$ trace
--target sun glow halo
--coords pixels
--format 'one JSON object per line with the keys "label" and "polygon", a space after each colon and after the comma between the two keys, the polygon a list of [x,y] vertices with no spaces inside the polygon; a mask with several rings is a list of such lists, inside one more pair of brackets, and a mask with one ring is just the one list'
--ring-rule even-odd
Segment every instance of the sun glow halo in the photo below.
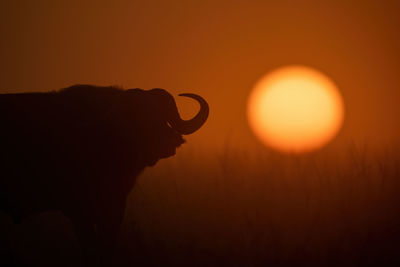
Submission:
{"label": "sun glow halo", "polygon": [[335,84],[327,76],[316,70],[302,66],[289,66],[280,68],[264,76],[255,86],[249,97],[247,114],[249,123],[251,128],[257,137],[265,144],[278,150],[285,152],[292,152],[296,153],[314,150],[322,147],[335,137],[339,130],[342,124],[344,116],[344,107],[342,98]]}

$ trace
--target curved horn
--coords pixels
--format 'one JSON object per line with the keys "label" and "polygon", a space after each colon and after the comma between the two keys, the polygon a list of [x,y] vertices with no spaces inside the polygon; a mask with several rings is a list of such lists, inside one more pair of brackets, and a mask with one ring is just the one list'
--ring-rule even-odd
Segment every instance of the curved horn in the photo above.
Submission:
{"label": "curved horn", "polygon": [[[193,133],[199,129],[206,121],[208,117],[209,113],[209,107],[207,102],[200,96],[195,94],[187,93],[183,93],[178,95],[194,99],[199,102],[200,106],[200,110],[192,119],[188,120],[184,120],[180,118],[177,108],[175,113],[169,121],[171,127],[181,134],[186,135]],[[175,107],[176,109],[176,104]]]}

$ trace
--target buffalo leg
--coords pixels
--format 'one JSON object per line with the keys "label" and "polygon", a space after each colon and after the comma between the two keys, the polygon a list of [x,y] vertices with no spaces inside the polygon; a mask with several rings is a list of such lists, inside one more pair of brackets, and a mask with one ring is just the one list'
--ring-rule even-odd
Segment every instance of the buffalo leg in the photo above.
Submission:
{"label": "buffalo leg", "polygon": [[100,259],[101,263],[105,266],[111,266],[115,252],[116,246],[121,225],[123,220],[125,209],[125,200],[121,200],[109,203],[104,211],[104,213],[101,217],[97,222],[97,227],[99,242],[99,247]]}
{"label": "buffalo leg", "polygon": [[86,266],[98,266],[97,245],[97,237],[94,224],[88,220],[76,219],[72,219],[72,224],[73,222],[75,232],[82,250],[83,261]]}

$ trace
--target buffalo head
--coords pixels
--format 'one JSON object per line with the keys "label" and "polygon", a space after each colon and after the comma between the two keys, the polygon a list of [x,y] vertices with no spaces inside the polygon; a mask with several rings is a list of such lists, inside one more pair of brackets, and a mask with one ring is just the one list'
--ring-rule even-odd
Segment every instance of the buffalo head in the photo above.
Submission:
{"label": "buffalo head", "polygon": [[[125,140],[129,139],[136,152],[141,154],[147,166],[153,166],[159,159],[169,157],[174,155],[177,147],[185,142],[182,136],[191,134],[198,130],[207,120],[209,113],[209,107],[206,101],[200,96],[195,94],[187,93],[180,94],[180,96],[191,98],[197,101],[200,105],[199,112],[191,119],[187,120],[183,120],[180,116],[174,97],[163,89],[156,88],[151,90],[131,89],[125,91],[119,96],[122,98],[118,101],[118,113],[111,117],[115,120],[118,116],[118,120],[119,127],[111,127],[124,133],[119,132],[118,136],[122,135],[125,136],[123,144],[130,143]],[[139,157],[135,154],[135,158]]]}

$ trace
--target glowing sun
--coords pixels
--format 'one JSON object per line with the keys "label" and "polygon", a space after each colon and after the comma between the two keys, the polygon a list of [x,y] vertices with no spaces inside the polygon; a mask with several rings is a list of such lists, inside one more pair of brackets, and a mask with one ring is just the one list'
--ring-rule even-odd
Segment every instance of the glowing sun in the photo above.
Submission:
{"label": "glowing sun", "polygon": [[275,70],[262,77],[256,84],[248,99],[248,106],[247,110],[248,120],[251,128],[257,137],[265,144],[278,150],[286,152],[295,153],[306,152],[320,148],[325,145],[335,137],[341,127],[344,117],[344,107],[342,98],[336,86],[332,80],[322,73],[312,68],[301,66],[287,66]]}

